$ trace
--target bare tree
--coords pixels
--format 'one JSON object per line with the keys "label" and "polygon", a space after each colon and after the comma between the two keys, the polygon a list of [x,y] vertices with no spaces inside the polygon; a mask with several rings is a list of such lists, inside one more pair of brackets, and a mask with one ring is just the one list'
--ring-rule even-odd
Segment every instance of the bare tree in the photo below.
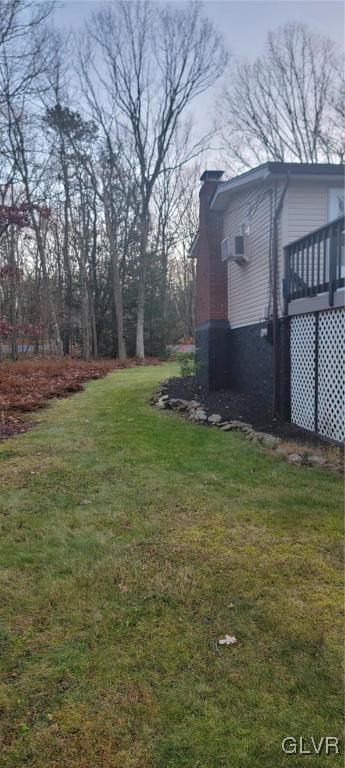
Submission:
{"label": "bare tree", "polygon": [[198,192],[198,180],[200,176],[200,168],[198,163],[182,170],[177,186],[178,190],[176,201],[176,209],[174,218],[177,224],[174,250],[169,261],[168,278],[168,296],[175,309],[176,316],[178,320],[178,327],[181,331],[180,335],[186,337],[193,337],[194,331],[196,261],[188,256],[193,239],[198,228],[199,205]]}
{"label": "bare tree", "polygon": [[59,355],[63,355],[63,350],[58,320],[51,292],[46,253],[45,235],[46,221],[51,211],[44,205],[40,205],[40,196],[39,192],[41,178],[38,179],[34,171],[39,167],[39,177],[41,177],[42,170],[39,164],[32,159],[33,154],[40,151],[35,141],[35,137],[32,133],[32,123],[26,124],[25,113],[14,106],[9,102],[7,106],[9,126],[9,141],[13,158],[23,187],[30,223],[35,235],[42,273],[47,304],[49,308],[50,320],[50,325],[54,342],[55,351]]}
{"label": "bare tree", "polygon": [[[175,308],[181,310],[181,320],[183,324],[183,331],[180,335],[191,335],[193,308],[194,280],[194,262],[187,258],[187,252],[198,225],[198,198],[197,193],[200,170],[199,164],[195,163],[172,170],[167,169],[159,176],[153,195],[153,212],[152,219],[155,242],[152,246],[158,256],[159,274],[159,300],[160,304],[162,347],[165,347],[172,311],[168,311],[172,296]],[[174,155],[179,155],[178,146],[174,148]]]}
{"label": "bare tree", "polygon": [[53,2],[36,3],[35,0],[1,0],[0,5],[0,104],[5,103],[9,96],[12,100],[25,91],[27,94],[42,69],[42,54],[48,34],[45,24],[53,8]]}
{"label": "bare tree", "polygon": [[[110,272],[112,288],[116,329],[118,358],[125,361],[127,354],[125,335],[123,289],[121,278],[121,256],[119,250],[119,240],[118,236],[120,220],[127,216],[130,207],[129,192],[126,175],[123,171],[123,163],[120,150],[124,148],[125,140],[119,141],[119,133],[121,129],[116,118],[116,111],[113,99],[104,98],[103,88],[98,89],[92,76],[93,66],[91,35],[82,37],[78,57],[80,86],[93,121],[98,129],[99,136],[98,157],[96,162],[90,162],[90,158],[85,164],[85,168],[90,177],[97,198],[102,204],[111,265]],[[126,254],[122,252],[122,257],[126,258]]]}
{"label": "bare tree", "polygon": [[344,150],[343,93],[341,96],[341,65],[335,44],[329,39],[312,32],[305,24],[290,23],[276,31],[269,33],[265,53],[252,64],[239,61],[234,67],[218,106],[224,145],[231,161],[242,166],[247,166],[254,162],[260,163],[268,160],[305,162],[314,163],[321,161],[342,161]]}
{"label": "bare tree", "polygon": [[[80,178],[80,169],[84,167],[84,159],[89,157],[89,152],[95,137],[95,127],[92,122],[83,120],[80,114],[57,102],[53,107],[47,109],[44,121],[50,135],[52,156],[56,161],[55,181],[57,189],[62,185],[63,209],[63,233],[62,252],[64,271],[63,285],[64,289],[64,315],[63,332],[64,350],[65,354],[70,354],[71,328],[71,322],[73,299],[72,272],[70,248],[73,187],[75,178]],[[78,193],[78,204],[81,200],[80,191]],[[86,207],[84,201],[82,207]],[[79,190],[80,185],[76,185]]]}
{"label": "bare tree", "polygon": [[[116,4],[106,6],[96,14],[88,28],[88,33],[97,43],[105,63],[101,68],[99,77],[108,95],[115,105],[123,131],[131,136],[135,154],[134,165],[138,178],[140,194],[140,232],[137,309],[136,353],[139,357],[144,358],[144,315],[151,199],[158,176],[163,172],[164,163],[181,118],[188,105],[214,83],[223,71],[227,58],[221,39],[214,30],[210,21],[202,17],[199,3],[192,3],[182,9],[167,5],[160,10],[148,2],[119,0]],[[186,162],[196,150],[195,146],[179,158],[179,164]]]}
{"label": "bare tree", "polygon": [[27,212],[28,222],[34,231],[35,235],[50,316],[50,322],[56,353],[63,354],[58,321],[51,293],[45,248],[48,208],[39,197],[42,175],[41,163],[37,161],[43,146],[34,131],[27,107],[29,99],[34,99],[40,88],[40,78],[46,67],[49,54],[49,34],[45,22],[53,5],[43,5],[39,8],[29,0],[6,0],[0,7],[0,124],[3,154],[8,171],[11,175],[11,186],[14,178],[20,183]]}

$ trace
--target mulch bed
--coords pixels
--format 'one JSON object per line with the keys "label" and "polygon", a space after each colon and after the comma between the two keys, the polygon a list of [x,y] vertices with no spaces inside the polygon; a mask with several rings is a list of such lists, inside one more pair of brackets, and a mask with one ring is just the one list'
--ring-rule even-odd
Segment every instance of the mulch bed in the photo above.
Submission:
{"label": "mulch bed", "polygon": [[53,398],[68,396],[82,390],[85,383],[90,380],[102,378],[108,373],[115,370],[142,365],[156,365],[161,362],[155,358],[148,358],[143,361],[135,358],[128,360],[123,364],[114,359],[87,362],[74,358],[31,358],[15,362],[5,361],[0,363],[0,440],[25,432],[32,428],[35,422],[23,414],[31,413],[46,406],[47,402]]}
{"label": "mulch bed", "polygon": [[194,377],[177,377],[170,379],[167,385],[167,393],[169,397],[190,400],[194,399],[201,403],[208,416],[212,414],[219,414],[223,421],[238,420],[251,424],[256,429],[289,440],[302,443],[308,445],[321,446],[325,445],[325,441],[321,440],[315,435],[288,422],[284,422],[277,418],[272,418],[272,413],[253,397],[247,394],[233,390],[221,390],[213,392],[207,392],[196,385]]}

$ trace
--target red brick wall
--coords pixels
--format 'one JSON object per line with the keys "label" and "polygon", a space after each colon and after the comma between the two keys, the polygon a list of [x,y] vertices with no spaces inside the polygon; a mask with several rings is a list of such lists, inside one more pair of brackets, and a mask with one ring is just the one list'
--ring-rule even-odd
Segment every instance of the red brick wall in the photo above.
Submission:
{"label": "red brick wall", "polygon": [[227,264],[221,261],[220,243],[223,237],[223,215],[209,209],[209,202],[218,182],[211,179],[206,179],[200,190],[199,237],[197,249],[196,292],[196,327],[212,320],[228,320]]}

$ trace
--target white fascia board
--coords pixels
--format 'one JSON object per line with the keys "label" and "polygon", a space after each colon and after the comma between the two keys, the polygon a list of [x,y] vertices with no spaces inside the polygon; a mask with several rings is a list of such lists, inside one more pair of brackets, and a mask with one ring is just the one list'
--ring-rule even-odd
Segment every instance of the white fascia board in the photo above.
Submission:
{"label": "white fascia board", "polygon": [[[210,203],[210,209],[217,211],[224,211],[227,207],[231,194],[238,189],[246,185],[265,180],[270,176],[278,180],[285,179],[288,174],[294,181],[309,181],[337,184],[338,180],[341,184],[341,175],[318,173],[314,170],[309,173],[299,173],[289,170],[287,165],[286,172],[281,171],[280,173],[273,172],[268,168],[259,168],[255,170],[247,172],[226,182],[221,182],[215,191]],[[313,169],[312,163],[310,168]]]}
{"label": "white fascia board", "polygon": [[220,211],[225,210],[231,193],[241,187],[261,180],[265,180],[271,174],[268,168],[261,168],[253,171],[249,171],[243,175],[222,183],[218,186],[211,200],[210,207],[213,210]]}
{"label": "white fascia board", "polygon": [[255,320],[255,321],[239,323],[240,324],[232,324],[230,319],[229,318],[230,328],[232,330],[234,330],[251,326],[261,326],[267,324],[267,319]]}
{"label": "white fascia board", "polygon": [[190,258],[194,258],[196,257],[195,250],[197,246],[199,239],[199,232],[197,232],[194,238],[190,248],[187,254],[187,257]]}

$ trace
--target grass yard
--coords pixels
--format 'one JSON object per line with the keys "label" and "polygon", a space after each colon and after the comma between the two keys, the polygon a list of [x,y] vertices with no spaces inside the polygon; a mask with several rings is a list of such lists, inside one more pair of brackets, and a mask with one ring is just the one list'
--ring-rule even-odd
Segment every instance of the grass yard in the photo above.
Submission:
{"label": "grass yard", "polygon": [[[342,481],[322,470],[290,467],[237,435],[194,426],[173,415],[157,412],[145,402],[158,380],[177,373],[174,364],[120,371],[87,385],[86,392],[55,402],[39,416],[39,428],[0,445],[1,519],[1,683],[0,698],[2,729],[1,768],[294,768],[331,768],[342,765],[342,757],[283,755],[280,744],[284,736],[340,736],[342,685]],[[235,646],[218,646],[218,639],[228,633],[239,640]]]}
{"label": "grass yard", "polygon": [[[28,431],[33,425],[33,421],[22,415],[44,407],[51,398],[64,397],[82,390],[84,383],[92,379],[101,378],[111,371],[138,365],[138,361],[133,358],[124,362],[114,359],[99,360],[87,362],[77,358],[62,358],[32,356],[27,359],[14,362],[8,360],[0,361],[0,440]],[[147,358],[145,364],[158,364],[158,360],[154,358]]]}

